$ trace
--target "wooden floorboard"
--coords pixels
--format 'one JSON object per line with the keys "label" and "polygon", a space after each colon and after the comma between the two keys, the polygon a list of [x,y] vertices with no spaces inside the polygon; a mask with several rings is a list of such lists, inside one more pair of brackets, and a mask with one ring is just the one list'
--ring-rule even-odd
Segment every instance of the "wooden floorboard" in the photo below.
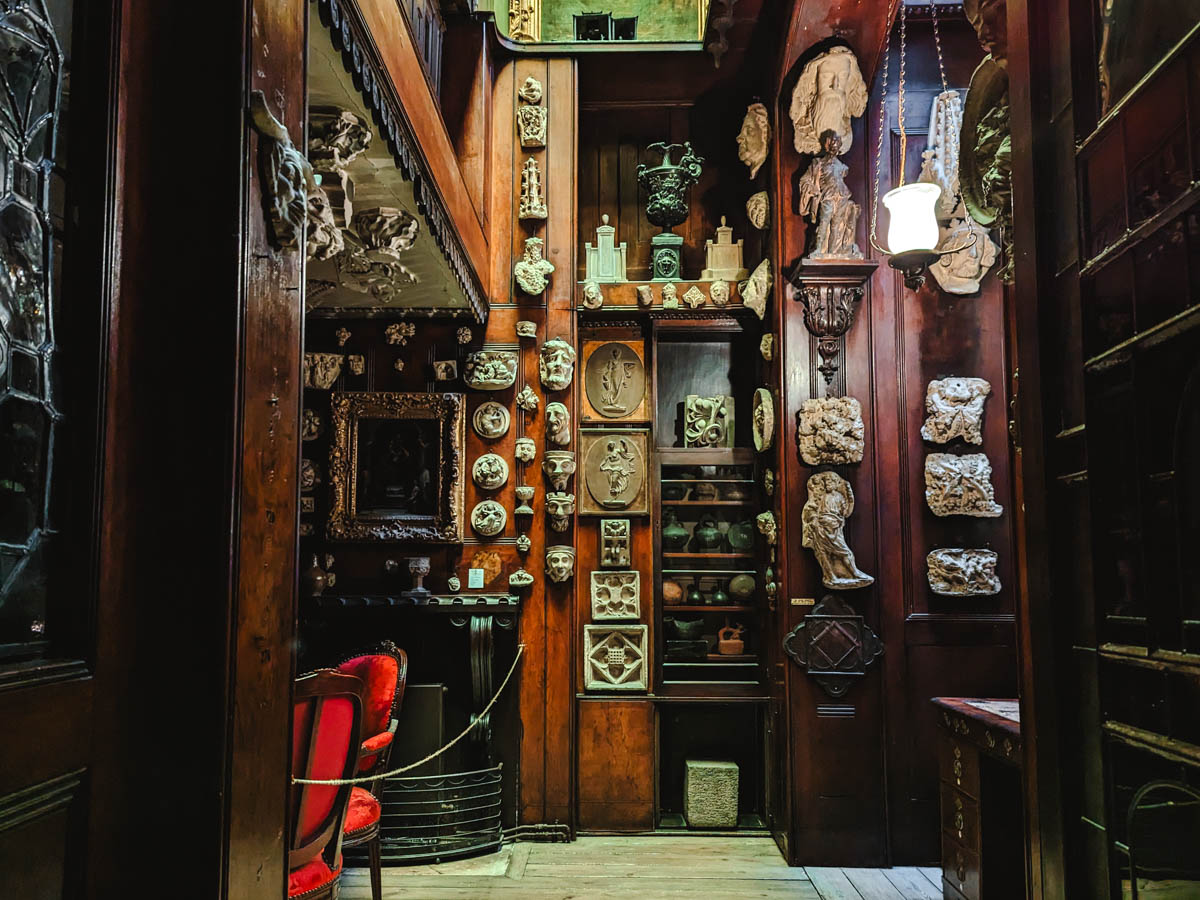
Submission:
{"label": "wooden floorboard", "polygon": [[934,886],[937,892],[936,896],[941,898],[942,894],[943,877],[941,868],[937,867],[918,867],[920,871]]}
{"label": "wooden floorboard", "polygon": [[[856,900],[940,900],[940,870],[931,868],[857,869],[788,866],[771,839],[691,836],[594,836],[563,844],[524,842],[508,845],[496,853],[470,859],[410,867],[385,867],[383,873],[383,900],[608,900],[616,895],[647,900]],[[370,900],[369,878],[366,869],[358,868],[345,871],[340,892],[343,900]]]}

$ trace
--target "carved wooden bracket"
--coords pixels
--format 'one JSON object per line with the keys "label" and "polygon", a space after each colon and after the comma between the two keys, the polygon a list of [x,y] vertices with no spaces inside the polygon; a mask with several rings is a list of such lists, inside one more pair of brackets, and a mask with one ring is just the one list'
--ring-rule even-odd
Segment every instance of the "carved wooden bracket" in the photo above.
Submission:
{"label": "carved wooden bracket", "polygon": [[294,145],[284,124],[272,114],[262,91],[254,90],[249,97],[249,111],[251,124],[263,139],[260,144],[260,172],[264,205],[274,243],[281,249],[295,248],[305,239],[308,214],[308,195],[318,190],[311,165],[305,157]]}
{"label": "carved wooden bracket", "polygon": [[866,667],[884,651],[882,641],[846,601],[833,594],[824,597],[783,640],[783,648],[788,655],[823,687],[830,696],[837,698],[844,696],[855,679],[865,674]]}
{"label": "carved wooden bracket", "polygon": [[835,361],[844,344],[842,340],[855,321],[857,303],[864,295],[866,282],[870,279],[878,264],[870,260],[846,260],[820,263],[800,263],[787,276],[792,288],[792,298],[803,304],[805,310],[804,319],[806,327],[817,340],[817,349],[822,361],[818,368],[828,385],[840,367]]}

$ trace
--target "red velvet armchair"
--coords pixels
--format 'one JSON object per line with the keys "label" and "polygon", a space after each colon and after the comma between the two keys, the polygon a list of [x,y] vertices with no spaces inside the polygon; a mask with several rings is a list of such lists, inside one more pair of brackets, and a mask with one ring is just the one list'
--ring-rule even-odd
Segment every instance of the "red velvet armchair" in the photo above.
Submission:
{"label": "red velvet armchair", "polygon": [[[297,777],[316,779],[352,778],[358,766],[363,715],[362,692],[365,684],[358,677],[322,669],[297,679],[295,686],[291,772]],[[339,786],[292,784],[290,793],[291,823],[288,848],[288,897],[294,900],[323,900],[335,897],[342,867],[341,854],[343,831],[351,789],[350,785]]]}
{"label": "red velvet armchair", "polygon": [[[390,641],[384,641],[379,647],[350,657],[338,666],[337,671],[360,678],[364,684],[364,701],[363,738],[359,750],[357,773],[361,777],[377,776],[388,770],[397,724],[397,715],[402,700],[407,678],[407,655]],[[380,843],[381,805],[378,797],[379,777],[369,784],[370,790],[355,785],[350,795],[343,835],[343,845],[347,847],[367,844],[373,900],[381,900],[381,850]]]}

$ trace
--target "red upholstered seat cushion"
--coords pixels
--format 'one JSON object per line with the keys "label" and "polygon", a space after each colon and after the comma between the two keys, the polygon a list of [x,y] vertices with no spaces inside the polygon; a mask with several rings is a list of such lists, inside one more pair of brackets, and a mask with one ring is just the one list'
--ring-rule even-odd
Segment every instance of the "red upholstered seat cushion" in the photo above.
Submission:
{"label": "red upholstered seat cushion", "polygon": [[[393,656],[381,653],[364,655],[347,660],[338,667],[339,672],[359,677],[364,682],[362,734],[375,735],[389,730],[391,715],[399,674],[398,662]],[[366,771],[375,765],[376,759],[373,755],[360,760],[359,771]]]}
{"label": "red upholstered seat cushion", "polygon": [[394,736],[392,732],[388,731],[384,731],[369,738],[363,741],[362,746],[363,751],[377,752],[388,746],[392,741]]}
{"label": "red upholstered seat cushion", "polygon": [[331,870],[323,858],[319,856],[304,865],[290,872],[288,880],[288,898],[296,897],[306,892],[322,887],[339,876],[341,871],[340,862],[337,870]]}
{"label": "red upholstered seat cushion", "polygon": [[344,834],[352,834],[379,822],[381,815],[381,805],[378,799],[364,789],[356,786],[352,788],[345,820]]}

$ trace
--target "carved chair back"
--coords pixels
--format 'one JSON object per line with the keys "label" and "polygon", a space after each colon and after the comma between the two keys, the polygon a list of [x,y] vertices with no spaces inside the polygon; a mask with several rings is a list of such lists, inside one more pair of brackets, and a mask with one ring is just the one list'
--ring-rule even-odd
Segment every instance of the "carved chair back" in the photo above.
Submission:
{"label": "carved chair back", "polygon": [[388,639],[376,647],[351,656],[338,665],[337,671],[360,678],[364,684],[364,714],[362,732],[363,743],[360,753],[357,770],[361,774],[385,771],[390,757],[400,705],[402,701],[407,679],[407,654]]}

